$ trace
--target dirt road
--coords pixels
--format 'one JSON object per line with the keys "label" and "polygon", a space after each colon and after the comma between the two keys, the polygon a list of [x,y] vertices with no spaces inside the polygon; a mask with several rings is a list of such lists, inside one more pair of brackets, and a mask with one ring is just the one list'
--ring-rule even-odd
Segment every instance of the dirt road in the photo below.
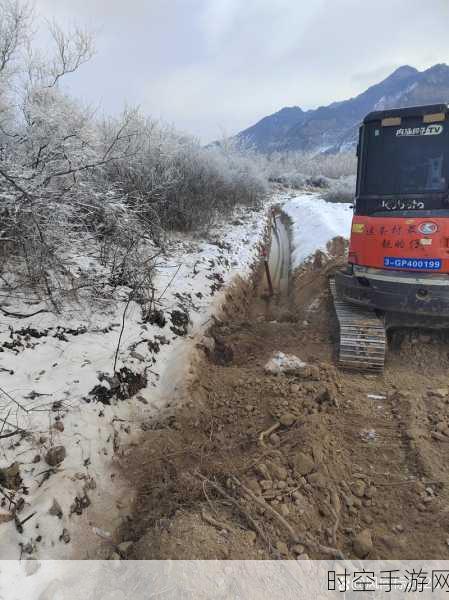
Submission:
{"label": "dirt road", "polygon": [[[330,249],[336,256],[330,261],[320,253],[294,276],[286,293],[267,301],[263,268],[252,283],[242,282],[230,291],[223,318],[211,327],[183,405],[158,422],[149,424],[142,445],[125,466],[132,485],[138,485],[139,493],[134,513],[119,533],[119,541],[133,541],[126,548],[126,557],[152,559],[202,559],[367,557],[373,559],[448,558],[449,527],[449,388],[447,376],[449,340],[422,332],[395,333],[392,338],[384,376],[339,372],[334,366],[334,342],[336,322],[328,289],[328,276],[340,261],[345,243],[336,239]],[[276,376],[265,372],[264,365],[276,351],[297,355],[310,366],[299,373]]]}

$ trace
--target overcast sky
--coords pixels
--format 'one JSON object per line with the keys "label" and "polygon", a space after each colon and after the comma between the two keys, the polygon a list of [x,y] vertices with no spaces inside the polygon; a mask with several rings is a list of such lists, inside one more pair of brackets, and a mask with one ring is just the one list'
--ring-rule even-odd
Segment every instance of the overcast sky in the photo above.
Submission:
{"label": "overcast sky", "polygon": [[35,0],[37,13],[46,18],[56,18],[62,25],[74,22],[84,24],[96,31],[96,56],[76,74],[67,79],[67,84],[75,94],[110,113],[119,111],[125,103],[140,105],[147,114],[161,118],[207,141],[236,132],[284,106],[298,105],[304,108],[312,108],[356,95],[404,63],[422,69],[438,62],[449,62],[449,0],[93,0]]}

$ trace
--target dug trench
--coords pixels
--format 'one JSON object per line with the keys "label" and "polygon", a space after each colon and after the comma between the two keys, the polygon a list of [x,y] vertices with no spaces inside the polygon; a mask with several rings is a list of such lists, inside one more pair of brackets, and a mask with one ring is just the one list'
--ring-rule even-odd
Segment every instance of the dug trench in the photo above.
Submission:
{"label": "dug trench", "polygon": [[[442,334],[414,331],[393,333],[384,375],[367,375],[338,371],[335,366],[336,321],[328,287],[328,278],[344,259],[345,241],[336,238],[329,246],[329,254],[319,253],[293,273],[285,294],[277,293],[269,298],[263,264],[251,281],[241,281],[229,290],[221,318],[215,320],[198,351],[197,363],[185,397],[175,411],[149,423],[141,443],[126,455],[124,470],[137,493],[134,511],[116,534],[117,552],[125,559],[249,559],[357,557],[375,559],[432,559],[449,557],[449,394],[447,377],[449,340]],[[275,351],[298,356],[308,367],[276,375],[264,370]]]}

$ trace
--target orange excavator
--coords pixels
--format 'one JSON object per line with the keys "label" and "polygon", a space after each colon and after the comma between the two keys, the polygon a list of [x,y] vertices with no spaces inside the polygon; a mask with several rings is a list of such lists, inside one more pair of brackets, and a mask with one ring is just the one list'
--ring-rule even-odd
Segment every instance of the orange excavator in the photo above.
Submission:
{"label": "orange excavator", "polygon": [[383,371],[386,348],[386,330],[398,327],[449,328],[449,107],[443,104],[371,112],[365,118],[360,128],[357,150],[358,161],[356,193],[347,266],[343,271],[337,272],[331,286],[340,329],[339,363],[342,367],[368,371]]}

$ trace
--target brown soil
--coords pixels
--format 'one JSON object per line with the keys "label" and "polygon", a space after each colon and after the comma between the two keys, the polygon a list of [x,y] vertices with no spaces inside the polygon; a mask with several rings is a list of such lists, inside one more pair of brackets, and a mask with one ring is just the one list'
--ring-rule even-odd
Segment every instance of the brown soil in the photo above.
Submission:
{"label": "brown soil", "polygon": [[[443,335],[414,332],[393,334],[384,376],[339,372],[334,366],[336,324],[328,288],[328,277],[340,259],[328,261],[321,254],[295,275],[289,299],[264,300],[265,283],[261,272],[254,288],[243,282],[228,294],[227,314],[211,328],[186,399],[176,413],[150,425],[139,448],[130,453],[126,467],[132,485],[140,488],[133,516],[120,531],[121,540],[135,540],[127,553],[128,558],[157,559],[329,558],[334,556],[361,557],[368,551],[370,559],[440,559],[448,557],[449,515],[449,396],[437,390],[448,387],[448,341]],[[305,377],[266,375],[264,365],[275,350],[294,354],[314,366]],[[354,539],[365,529],[366,549]],[[344,248],[337,242],[333,250],[340,255]]]}

